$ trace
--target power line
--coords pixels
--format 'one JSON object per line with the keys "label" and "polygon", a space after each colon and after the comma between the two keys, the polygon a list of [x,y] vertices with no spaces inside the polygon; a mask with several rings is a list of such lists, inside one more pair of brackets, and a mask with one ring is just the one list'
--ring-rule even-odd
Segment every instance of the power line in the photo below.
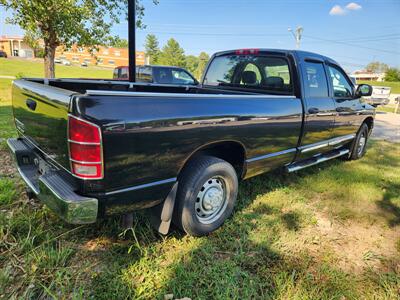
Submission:
{"label": "power line", "polygon": [[209,33],[201,32],[203,33],[197,32],[172,32],[160,31],[144,30],[144,31],[156,34],[160,34],[181,35],[188,35],[209,36],[256,36],[254,37],[261,36],[259,37],[266,36],[286,36],[285,34],[275,33],[262,33],[258,34],[254,33]]}
{"label": "power line", "polygon": [[394,38],[400,37],[400,32],[395,33],[385,34],[384,34],[372,36],[357,37],[355,38],[342,39],[342,41],[357,41],[374,39],[387,38],[391,37]]}
{"label": "power line", "polygon": [[[398,39],[390,38],[373,39],[367,40],[356,40],[352,42],[357,44],[362,43],[367,43],[378,42],[387,41],[400,42],[400,35]],[[317,41],[306,41],[308,44],[313,43],[320,43],[324,41],[319,41],[315,40]],[[341,40],[342,42],[345,40]]]}
{"label": "power line", "polygon": [[361,48],[370,50],[388,53],[393,54],[400,55],[400,53],[398,52],[391,51],[382,49],[373,48],[360,45],[353,44],[346,42],[342,41],[338,41],[332,40],[316,37],[308,36],[309,35],[304,35],[304,37],[316,40],[333,43],[345,45],[353,47]]}

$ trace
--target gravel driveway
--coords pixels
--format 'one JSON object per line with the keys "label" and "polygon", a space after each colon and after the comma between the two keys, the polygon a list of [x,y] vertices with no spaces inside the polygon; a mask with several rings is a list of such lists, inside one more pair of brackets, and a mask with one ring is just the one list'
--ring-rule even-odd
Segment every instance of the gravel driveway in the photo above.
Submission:
{"label": "gravel driveway", "polygon": [[385,140],[391,142],[400,142],[400,114],[389,113],[381,112],[377,112],[375,122],[374,128],[372,134],[372,138],[377,139]]}

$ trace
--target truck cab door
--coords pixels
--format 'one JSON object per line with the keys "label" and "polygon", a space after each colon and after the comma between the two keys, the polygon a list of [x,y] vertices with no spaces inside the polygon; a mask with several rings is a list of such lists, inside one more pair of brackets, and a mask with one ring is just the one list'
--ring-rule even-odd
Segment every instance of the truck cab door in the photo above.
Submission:
{"label": "truck cab door", "polygon": [[303,133],[299,145],[299,153],[296,160],[302,160],[313,156],[319,153],[325,152],[329,150],[328,140],[332,138],[332,132],[335,120],[336,110],[334,101],[329,95],[329,86],[324,62],[312,59],[305,59],[301,64],[301,75],[304,87],[302,93],[304,101],[304,118]]}
{"label": "truck cab door", "polygon": [[351,81],[343,70],[338,66],[329,63],[327,66],[329,81],[332,93],[331,97],[335,104],[337,116],[336,117],[333,132],[333,138],[342,138],[344,142],[340,144],[348,143],[357,132],[361,122],[362,122],[362,115],[359,113],[365,108],[365,104],[361,103],[360,98],[354,97],[355,92],[355,88]]}

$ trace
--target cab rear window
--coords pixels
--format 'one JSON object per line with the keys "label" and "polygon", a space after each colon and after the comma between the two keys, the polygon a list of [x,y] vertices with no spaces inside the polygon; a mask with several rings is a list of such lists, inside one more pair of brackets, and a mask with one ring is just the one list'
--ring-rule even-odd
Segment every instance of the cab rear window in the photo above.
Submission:
{"label": "cab rear window", "polygon": [[240,89],[259,91],[281,94],[293,94],[293,89],[290,71],[288,62],[285,58],[263,55],[228,55],[224,56],[215,57],[208,69],[203,84],[209,86],[215,86],[227,88]]}

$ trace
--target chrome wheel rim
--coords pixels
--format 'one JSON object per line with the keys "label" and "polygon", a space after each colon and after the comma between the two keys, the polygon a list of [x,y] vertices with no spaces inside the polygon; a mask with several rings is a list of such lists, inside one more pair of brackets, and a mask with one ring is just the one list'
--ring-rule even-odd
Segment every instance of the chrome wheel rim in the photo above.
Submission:
{"label": "chrome wheel rim", "polygon": [[365,133],[363,133],[360,138],[359,140],[358,147],[358,152],[357,150],[358,155],[361,155],[364,149],[366,142],[366,138]]}
{"label": "chrome wheel rim", "polygon": [[224,179],[218,176],[216,176],[207,180],[202,186],[196,198],[195,204],[195,208],[196,216],[199,221],[204,224],[208,224],[212,223],[218,219],[222,215],[225,210],[227,205],[227,201],[226,184]]}

